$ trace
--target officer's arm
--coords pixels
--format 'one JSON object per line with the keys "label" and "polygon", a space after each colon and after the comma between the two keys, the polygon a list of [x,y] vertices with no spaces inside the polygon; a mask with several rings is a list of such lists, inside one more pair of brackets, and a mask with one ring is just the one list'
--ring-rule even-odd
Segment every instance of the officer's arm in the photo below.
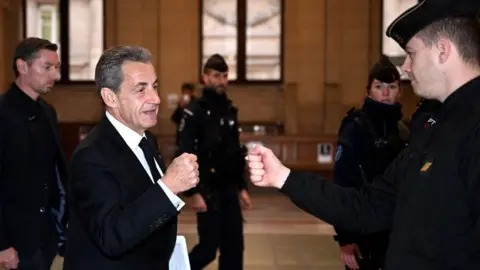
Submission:
{"label": "officer's arm", "polygon": [[[182,118],[178,127],[178,147],[176,157],[184,153],[188,153],[195,154],[195,139],[197,136],[197,131],[196,127],[200,118],[195,114],[198,114],[193,107],[188,107],[183,110]],[[197,186],[189,190],[182,193],[188,197],[193,195],[198,192],[198,188],[202,183],[200,182]]]}
{"label": "officer's arm", "polygon": [[346,124],[339,135],[337,147],[337,151],[335,155],[334,171],[334,175],[333,179],[334,183],[344,187],[359,187],[363,185],[365,180],[362,176],[360,168],[360,164],[362,152],[362,148],[366,143],[366,139],[362,131],[355,127],[357,126],[353,123]]}
{"label": "officer's arm", "polygon": [[[3,218],[3,205],[4,204],[0,203],[0,249],[3,250],[10,247],[8,243],[7,242],[5,228]],[[0,128],[0,161],[5,159],[4,153],[5,137],[4,135],[5,129],[4,127],[6,126],[1,115],[0,116],[0,127],[4,128]],[[3,168],[4,164],[0,162],[0,181],[4,180],[3,179]]]}
{"label": "officer's arm", "polygon": [[236,108],[235,111],[236,109],[235,115],[233,120],[234,120],[233,132],[234,132],[235,145],[238,145],[237,159],[236,166],[237,170],[236,174],[238,177],[237,181],[239,189],[240,190],[246,190],[247,188],[247,184],[245,174],[245,169],[246,163],[245,159],[247,152],[247,151],[246,147],[241,145],[240,138],[240,134],[238,122],[238,116]]}
{"label": "officer's arm", "polygon": [[475,221],[473,222],[474,226],[474,234],[472,239],[477,243],[480,239],[480,140],[478,139],[480,135],[480,123],[475,131],[471,134],[469,139],[467,139],[463,149],[460,161],[460,166],[459,170],[462,175],[461,181],[465,183],[469,193],[468,200],[472,203],[471,207]]}
{"label": "officer's arm", "polygon": [[[362,140],[363,136],[362,132],[356,126],[353,122],[345,125],[342,129],[339,135],[336,154],[335,153],[334,173],[333,182],[338,185],[347,188],[357,188],[363,185],[364,179],[363,181],[359,166],[361,157],[359,151],[362,146],[362,141],[364,145],[366,140]],[[341,227],[335,227],[336,235],[334,238],[338,242],[340,246],[351,244],[356,242],[356,235],[350,232],[346,231]]]}
{"label": "officer's arm", "polygon": [[172,122],[173,122],[178,125],[179,125],[182,118],[183,112],[183,108],[179,107],[177,107],[174,111],[170,118]]}
{"label": "officer's arm", "polygon": [[350,232],[364,234],[373,233],[390,229],[396,200],[397,184],[397,176],[401,171],[400,166],[404,165],[404,158],[407,153],[402,153],[395,160],[386,171],[384,175],[375,177],[373,184],[359,189],[347,188],[342,187],[323,177],[308,173],[292,171],[286,180],[281,190],[285,194],[300,208],[326,222]]}
{"label": "officer's arm", "polygon": [[239,177],[238,182],[239,190],[247,190],[248,186],[246,180],[245,171],[246,165],[246,161],[245,159],[247,155],[248,151],[246,147],[242,145],[239,150],[239,162],[238,160],[239,168],[239,173],[238,171]]}

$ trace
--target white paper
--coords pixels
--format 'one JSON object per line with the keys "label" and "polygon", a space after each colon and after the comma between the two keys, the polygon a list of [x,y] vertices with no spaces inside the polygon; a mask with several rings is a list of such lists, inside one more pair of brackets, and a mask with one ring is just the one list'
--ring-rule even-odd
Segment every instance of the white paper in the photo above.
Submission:
{"label": "white paper", "polygon": [[191,270],[190,265],[187,246],[185,237],[181,235],[177,235],[175,247],[169,262],[169,270]]}

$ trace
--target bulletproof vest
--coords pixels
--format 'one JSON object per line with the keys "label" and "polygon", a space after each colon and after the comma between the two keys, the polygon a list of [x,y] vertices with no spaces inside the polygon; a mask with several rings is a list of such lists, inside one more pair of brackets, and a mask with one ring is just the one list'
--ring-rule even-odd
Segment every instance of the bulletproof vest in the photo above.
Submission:
{"label": "bulletproof vest", "polygon": [[237,123],[235,123],[237,117],[236,115],[237,111],[233,106],[229,105],[227,109],[220,111],[209,103],[200,101],[198,104],[202,109],[203,113],[203,120],[200,127],[201,132],[198,144],[198,148],[199,152],[215,157],[228,157],[237,154],[238,148],[239,150]]}
{"label": "bulletproof vest", "polygon": [[362,110],[354,108],[348,112],[347,116],[342,122],[342,127],[349,123],[353,123],[358,126],[361,130],[367,131],[369,135],[369,140],[365,142],[366,146],[370,150],[365,152],[365,156],[359,157],[359,167],[362,177],[366,183],[370,183],[373,178],[378,174],[382,174],[403,149],[407,147],[410,133],[402,121],[398,121],[396,129],[387,128],[387,123],[385,122],[383,132],[378,132],[371,120]]}

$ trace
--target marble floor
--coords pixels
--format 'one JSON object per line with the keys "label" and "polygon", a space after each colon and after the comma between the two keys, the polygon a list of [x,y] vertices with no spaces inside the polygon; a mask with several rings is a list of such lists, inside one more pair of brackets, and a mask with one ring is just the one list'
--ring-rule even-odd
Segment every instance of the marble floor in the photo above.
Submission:
{"label": "marble floor", "polygon": [[[253,209],[244,212],[245,220],[245,270],[288,270],[292,269],[311,270],[344,270],[340,263],[338,247],[332,238],[332,228],[327,224],[299,210],[285,196],[275,193],[257,194],[252,195]],[[179,217],[179,234],[186,237],[189,250],[197,242],[196,233],[195,214],[186,208]],[[62,260],[58,259],[52,269],[61,269]],[[216,270],[216,260],[204,270]]]}

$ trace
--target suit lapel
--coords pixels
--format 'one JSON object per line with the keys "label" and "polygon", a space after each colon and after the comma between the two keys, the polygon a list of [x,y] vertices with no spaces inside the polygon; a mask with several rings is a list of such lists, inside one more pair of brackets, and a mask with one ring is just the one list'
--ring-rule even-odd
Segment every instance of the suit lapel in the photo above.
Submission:
{"label": "suit lapel", "polygon": [[117,161],[120,168],[126,168],[128,172],[132,175],[131,179],[132,183],[130,186],[144,190],[153,184],[148,174],[135,154],[126,143],[118,132],[106,117],[105,117],[100,121],[99,126],[103,131],[108,138],[114,143],[118,152],[117,157],[118,157]]}

